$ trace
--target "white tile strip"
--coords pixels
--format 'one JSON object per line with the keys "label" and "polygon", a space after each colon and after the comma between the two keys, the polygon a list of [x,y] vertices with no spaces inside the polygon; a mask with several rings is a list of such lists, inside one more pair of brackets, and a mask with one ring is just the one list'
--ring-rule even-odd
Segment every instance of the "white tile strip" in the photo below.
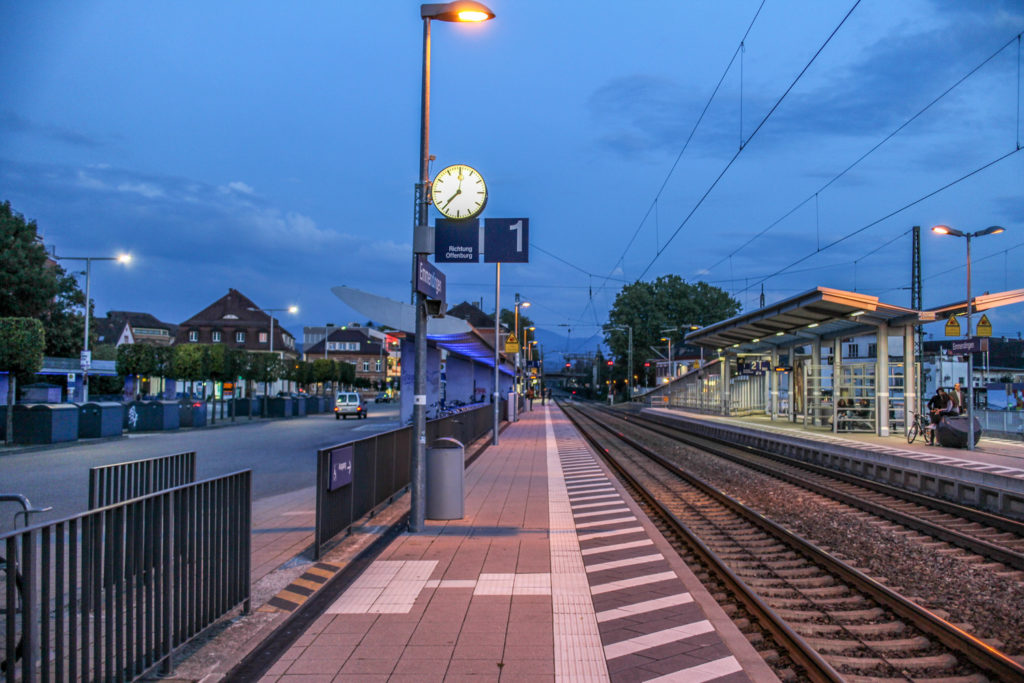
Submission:
{"label": "white tile strip", "polygon": [[616,544],[595,547],[586,549],[582,551],[582,555],[586,556],[608,552],[613,552],[641,547],[649,545],[653,545],[653,540],[646,538],[640,540]]}
{"label": "white tile strip", "polygon": [[371,564],[326,612],[331,614],[372,613],[408,613],[422,590],[426,587],[429,577],[437,565],[437,561],[378,561]]}
{"label": "white tile strip", "polygon": [[604,526],[626,522],[636,521],[636,517],[632,515],[628,515],[610,519],[604,520],[581,523],[576,524],[577,529],[594,528],[592,527]]}
{"label": "white tile strip", "polygon": [[597,621],[601,623],[621,618],[629,617],[671,607],[687,604],[693,602],[691,594],[687,592],[632,604],[617,608],[604,611],[597,614]]}
{"label": "white tile strip", "polygon": [[586,568],[587,574],[591,573],[624,567],[632,566],[660,561],[664,561],[664,556],[659,553],[647,555],[619,560],[589,565]]}
{"label": "white tile strip", "polygon": [[586,541],[598,538],[610,537],[615,536],[633,533],[644,533],[644,528],[639,526],[617,530],[597,532],[590,532],[578,535],[578,541]]}
{"label": "white tile strip", "polygon": [[677,575],[671,571],[665,571],[629,579],[624,579],[603,584],[591,586],[591,593],[594,595],[601,594],[633,587],[655,583],[672,579],[678,580]]}
{"label": "white tile strip", "polygon": [[640,636],[611,644],[605,647],[605,654],[609,660],[685,639],[713,631],[714,627],[706,619],[657,632]]}
{"label": "white tile strip", "polygon": [[559,448],[555,438],[550,408],[545,407],[549,509],[551,579],[556,681],[609,681],[607,665],[594,610],[567,492],[559,459]]}
{"label": "white tile strip", "polygon": [[604,510],[585,513],[575,514],[576,520],[620,512],[628,512],[629,508],[626,506],[621,506],[612,508]]}
{"label": "white tile strip", "polygon": [[474,591],[474,595],[511,595],[513,590],[515,575],[514,573],[504,573],[500,574],[481,574],[478,580],[477,585]]}
{"label": "white tile strip", "polygon": [[[621,503],[621,498],[615,496],[616,500],[611,500],[612,496],[602,496],[610,499],[603,502],[591,503],[580,505],[574,505],[573,508],[574,512],[579,510],[590,509],[601,507],[607,507],[611,505],[617,505]],[[618,509],[629,509],[627,508],[615,508]],[[578,517],[582,515],[577,515]]]}
{"label": "white tile strip", "polygon": [[742,670],[740,663],[732,656],[705,663],[656,678],[648,679],[648,683],[658,682],[663,683],[704,683]]}
{"label": "white tile strip", "polygon": [[622,500],[618,493],[605,493],[605,494],[585,496],[574,498],[573,503],[590,500],[613,499]]}

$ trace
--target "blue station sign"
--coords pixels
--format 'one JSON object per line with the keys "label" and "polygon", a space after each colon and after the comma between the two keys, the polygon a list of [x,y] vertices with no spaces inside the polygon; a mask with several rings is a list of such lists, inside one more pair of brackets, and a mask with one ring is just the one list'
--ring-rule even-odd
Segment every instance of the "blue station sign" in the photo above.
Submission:
{"label": "blue station sign", "polygon": [[417,261],[417,277],[416,288],[418,292],[422,293],[429,299],[441,301],[445,301],[446,289],[446,279],[444,273],[430,263],[424,255],[419,255]]}
{"label": "blue station sign", "polygon": [[492,263],[529,262],[529,218],[486,218],[484,229],[484,263]]}
{"label": "blue station sign", "polygon": [[329,491],[334,491],[342,487],[352,483],[353,473],[353,458],[354,450],[352,446],[345,446],[334,449],[330,454],[330,474],[328,488]]}

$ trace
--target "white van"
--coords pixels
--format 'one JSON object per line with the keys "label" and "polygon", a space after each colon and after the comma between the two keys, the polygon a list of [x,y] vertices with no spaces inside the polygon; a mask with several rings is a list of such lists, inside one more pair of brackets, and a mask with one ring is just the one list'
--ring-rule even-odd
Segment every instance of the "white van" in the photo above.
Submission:
{"label": "white van", "polygon": [[336,420],[353,416],[366,419],[367,415],[367,409],[365,403],[357,392],[342,392],[337,395],[334,409]]}

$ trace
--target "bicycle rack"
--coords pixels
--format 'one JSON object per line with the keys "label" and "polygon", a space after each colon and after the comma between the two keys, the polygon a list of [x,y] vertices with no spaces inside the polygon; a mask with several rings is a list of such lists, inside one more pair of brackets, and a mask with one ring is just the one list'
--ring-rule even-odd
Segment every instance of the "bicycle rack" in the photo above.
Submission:
{"label": "bicycle rack", "polygon": [[14,524],[17,528],[18,515],[24,515],[25,527],[29,526],[29,518],[30,514],[46,512],[52,510],[52,506],[41,508],[34,508],[27,497],[22,494],[4,493],[0,493],[0,502],[17,502],[24,508],[14,514]]}

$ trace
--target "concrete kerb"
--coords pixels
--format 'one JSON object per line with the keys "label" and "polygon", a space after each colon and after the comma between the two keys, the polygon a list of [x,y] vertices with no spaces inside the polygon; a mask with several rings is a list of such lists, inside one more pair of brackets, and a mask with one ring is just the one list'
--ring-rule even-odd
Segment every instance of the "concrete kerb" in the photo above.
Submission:
{"label": "concrete kerb", "polygon": [[[314,565],[311,546],[253,584],[252,593],[252,613],[247,616],[237,613],[225,617],[206,632],[186,645],[174,655],[175,667],[169,675],[152,674],[144,680],[214,683],[225,679],[234,671],[244,667],[247,674],[265,664],[269,669],[276,657],[268,663],[258,655],[266,650],[266,660],[282,646],[274,641],[294,642],[312,622],[308,613],[324,609],[317,597],[339,592],[359,574],[366,565],[388,545],[382,539],[387,539],[407,525],[410,502],[408,490],[395,498],[392,504],[365,517],[325,553],[319,563],[339,567],[338,571],[293,611],[261,611],[268,601]],[[492,437],[490,432],[467,447],[466,467],[472,464],[491,444]],[[511,423],[504,423],[498,433],[504,433]]]}

